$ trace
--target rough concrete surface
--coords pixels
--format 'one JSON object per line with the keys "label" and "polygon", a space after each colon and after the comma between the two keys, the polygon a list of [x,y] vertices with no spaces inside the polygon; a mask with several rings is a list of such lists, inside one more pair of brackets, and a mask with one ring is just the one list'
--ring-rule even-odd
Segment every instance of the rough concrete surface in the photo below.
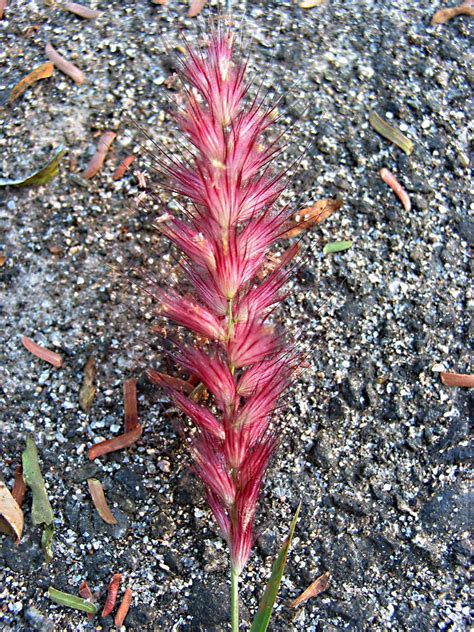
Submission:
{"label": "rough concrete surface", "polygon": [[[242,25],[243,5],[235,1],[236,29],[245,33],[250,68],[272,99],[282,97],[277,127],[288,144],[279,165],[286,165],[305,152],[292,171],[288,200],[297,210],[325,197],[340,197],[345,205],[319,228],[303,235],[301,263],[280,313],[287,330],[310,354],[309,366],[277,414],[283,440],[264,485],[258,522],[260,536],[242,582],[243,630],[247,628],[299,499],[302,508],[271,631],[397,630],[463,630],[469,627],[467,569],[470,553],[468,467],[473,454],[468,435],[470,391],[442,386],[437,371],[444,369],[469,373],[468,341],[473,303],[469,288],[473,223],[469,216],[469,104],[474,76],[469,53],[473,22],[460,16],[441,26],[429,25],[434,11],[451,3],[422,0],[329,0],[324,6],[304,11],[288,0],[247,2]],[[2,280],[1,475],[10,487],[28,432],[34,435],[55,518],[54,559],[47,568],[43,563],[40,528],[31,526],[31,496],[25,497],[25,530],[21,545],[1,536],[0,617],[2,630],[108,630],[113,618],[88,620],[86,615],[51,604],[47,597],[48,585],[75,594],[83,579],[103,594],[113,573],[120,572],[135,597],[125,625],[130,630],[227,630],[229,584],[226,551],[190,471],[180,424],[162,393],[148,384],[143,369],[165,365],[153,327],[153,305],[127,280],[135,267],[159,280],[174,279],[175,256],[151,225],[169,196],[146,164],[151,143],[129,120],[130,116],[172,152],[181,152],[171,114],[180,85],[172,78],[183,37],[195,42],[207,28],[207,17],[189,20],[185,3],[171,0],[165,8],[146,0],[92,1],[103,13],[97,20],[82,20],[52,1],[11,0],[0,25],[0,91],[4,98],[19,79],[43,61],[46,39],[84,71],[86,79],[80,87],[58,70],[1,111],[0,170],[4,176],[20,176],[36,169],[61,142],[66,148],[58,177],[45,186],[26,189],[0,188],[0,207],[3,250]],[[122,383],[132,376],[138,377],[139,413],[145,432],[136,446],[89,464],[86,450],[95,442],[123,432]],[[388,119],[415,143],[410,157],[375,132],[367,121],[371,109]],[[101,134],[110,129],[118,134],[101,172],[87,183],[79,179]],[[78,398],[85,362],[92,353],[97,363],[97,393],[89,414],[80,411]],[[118,525],[102,523],[91,504],[86,479],[100,478]],[[58,371],[27,352],[20,343],[22,334],[62,354],[65,366]],[[286,605],[326,570],[332,575],[328,590],[294,611]],[[413,201],[408,213],[378,174],[383,166],[393,171]],[[160,196],[137,207],[137,167],[146,171]],[[121,181],[111,181],[116,166],[130,152],[140,156]],[[323,257],[324,243],[352,238],[351,250]]]}

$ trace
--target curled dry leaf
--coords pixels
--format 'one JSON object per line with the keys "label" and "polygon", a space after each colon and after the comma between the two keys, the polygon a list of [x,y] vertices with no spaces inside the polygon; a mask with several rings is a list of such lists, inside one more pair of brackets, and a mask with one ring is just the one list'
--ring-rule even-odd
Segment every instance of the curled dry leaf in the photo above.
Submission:
{"label": "curled dry leaf", "polygon": [[474,6],[472,0],[467,0],[467,1],[458,6],[439,10],[435,13],[431,21],[431,25],[436,25],[443,24],[447,22],[453,18],[459,16],[459,15],[474,16]]}
{"label": "curled dry leaf", "polygon": [[290,607],[295,608],[297,607],[311,598],[315,597],[327,589],[330,579],[330,572],[326,572],[317,579],[297,598],[290,603]]}
{"label": "curled dry leaf", "polygon": [[127,615],[132,601],[133,595],[131,589],[127,588],[125,592],[120,605],[115,616],[114,623],[117,629],[122,626]]}
{"label": "curled dry leaf", "polygon": [[122,577],[120,573],[113,574],[113,576],[109,585],[108,591],[105,604],[102,613],[101,617],[104,618],[110,614],[114,608],[117,597],[119,585],[121,581]]}
{"label": "curled dry leaf", "polygon": [[459,387],[474,388],[474,374],[463,374],[444,372],[440,372],[440,378],[443,384],[447,386],[454,387]]}
{"label": "curled dry leaf", "polygon": [[103,441],[91,447],[88,452],[89,460],[93,461],[95,459],[106,454],[126,448],[132,445],[141,437],[143,430],[142,426],[139,423],[136,427],[129,431],[112,439]]}
{"label": "curled dry leaf", "polygon": [[21,465],[16,466],[14,482],[11,494],[21,508],[24,498],[26,491],[26,486],[25,482],[23,478],[23,473]]}
{"label": "curled dry leaf", "polygon": [[138,423],[137,394],[137,380],[132,378],[124,382],[123,386],[124,406],[124,425],[125,433],[136,427]]}
{"label": "curled dry leaf", "polygon": [[188,17],[194,17],[198,15],[202,10],[206,2],[206,0],[192,0],[190,8],[188,12]]}
{"label": "curled dry leaf", "polygon": [[79,403],[81,408],[84,412],[88,412],[93,402],[96,391],[95,383],[96,371],[95,361],[92,354],[88,359],[84,369],[84,379],[79,392]]}
{"label": "curled dry leaf", "polygon": [[336,211],[340,209],[343,203],[342,200],[336,199],[324,199],[316,202],[313,206],[305,208],[300,211],[294,216],[292,224],[284,235],[287,238],[292,238],[298,235],[302,232],[320,223],[326,219]]}
{"label": "curled dry leaf", "polygon": [[22,342],[26,349],[31,353],[37,357],[47,362],[53,366],[57,368],[61,367],[63,363],[63,359],[60,355],[37,344],[25,336],[22,336]]}
{"label": "curled dry leaf", "polygon": [[101,136],[98,143],[96,152],[90,161],[84,172],[81,174],[83,179],[90,179],[99,172],[103,165],[107,153],[116,136],[115,132],[108,131]]}
{"label": "curled dry leaf", "polygon": [[25,186],[42,185],[46,183],[57,175],[59,170],[59,162],[62,156],[64,149],[61,144],[57,149],[53,157],[45,165],[28,176],[22,178],[16,179],[0,178],[0,187],[7,186],[21,187]]}
{"label": "curled dry leaf", "polygon": [[[81,584],[79,588],[79,594],[82,599],[91,603],[94,603],[94,596],[87,582],[87,581],[84,580]],[[87,615],[90,620],[94,618],[94,614],[90,613]]]}
{"label": "curled dry leaf", "polygon": [[405,210],[405,211],[409,212],[411,209],[411,201],[409,197],[407,192],[405,191],[392,172],[391,172],[386,168],[382,168],[379,173],[379,174],[382,179],[395,193],[401,202]]}
{"label": "curled dry leaf", "polygon": [[63,5],[65,9],[85,19],[93,19],[98,17],[102,14],[100,11],[91,9],[92,8],[73,2],[67,2]]}
{"label": "curled dry leaf", "polygon": [[14,533],[17,543],[20,541],[21,536],[24,524],[23,512],[18,503],[8,489],[3,481],[0,481],[0,531],[7,534]]}
{"label": "curled dry leaf", "polygon": [[42,79],[48,78],[53,74],[54,68],[54,64],[51,62],[47,62],[36,68],[27,75],[16,84],[11,91],[7,101],[8,103],[12,103],[14,101],[25,92],[25,90],[36,82]]}
{"label": "curled dry leaf", "polygon": [[103,486],[99,480],[92,478],[87,480],[89,490],[95,507],[102,520],[108,524],[112,525],[117,524],[117,521],[111,512],[108,506],[104,493]]}
{"label": "curled dry leaf", "polygon": [[132,164],[136,157],[133,155],[129,155],[122,161],[111,178],[115,181],[120,180],[124,175],[129,166]]}
{"label": "curled dry leaf", "polygon": [[56,67],[65,74],[73,79],[77,85],[81,85],[84,81],[85,77],[81,70],[73,64],[65,59],[50,43],[46,43],[45,52],[50,61],[53,62]]}

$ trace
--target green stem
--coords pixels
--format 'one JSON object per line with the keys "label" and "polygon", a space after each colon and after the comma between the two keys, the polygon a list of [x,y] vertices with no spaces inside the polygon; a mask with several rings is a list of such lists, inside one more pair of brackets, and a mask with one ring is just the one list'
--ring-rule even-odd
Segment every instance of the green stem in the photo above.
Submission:
{"label": "green stem", "polygon": [[239,632],[239,608],[238,585],[238,580],[239,576],[236,571],[232,567],[231,574],[231,628],[232,632]]}

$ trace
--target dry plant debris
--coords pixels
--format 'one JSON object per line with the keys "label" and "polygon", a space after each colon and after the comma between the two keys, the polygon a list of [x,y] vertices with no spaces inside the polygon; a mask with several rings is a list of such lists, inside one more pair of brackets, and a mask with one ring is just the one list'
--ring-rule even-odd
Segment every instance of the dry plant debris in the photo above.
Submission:
{"label": "dry plant debris", "polygon": [[101,136],[98,143],[96,152],[90,161],[84,172],[81,174],[83,179],[90,179],[99,172],[103,165],[107,153],[116,136],[115,132],[108,131]]}
{"label": "dry plant debris", "polygon": [[289,604],[292,609],[297,607],[311,598],[315,597],[327,589],[330,579],[330,572],[326,572],[319,577],[298,597]]}
{"label": "dry plant debris", "polygon": [[110,614],[113,610],[117,597],[118,590],[122,577],[120,573],[113,574],[113,576],[109,585],[108,591],[104,608],[100,617],[104,618]]}
{"label": "dry plant debris", "polygon": [[379,173],[379,174],[382,179],[395,193],[404,207],[405,211],[409,212],[411,209],[411,201],[407,193],[398,181],[392,172],[386,168],[382,168]]}
{"label": "dry plant debris", "polygon": [[54,64],[51,62],[47,62],[35,68],[15,85],[11,91],[7,101],[10,105],[13,102],[26,91],[26,89],[41,79],[49,78],[54,73]]}
{"label": "dry plant debris", "polygon": [[470,16],[474,16],[474,4],[471,0],[467,0],[461,4],[455,7],[447,8],[439,10],[435,13],[431,21],[431,25],[435,25],[444,24],[453,18],[462,15]]}
{"label": "dry plant debris", "polygon": [[73,79],[78,86],[84,82],[85,77],[82,71],[72,63],[67,60],[49,43],[46,43],[45,52],[50,61],[61,71],[68,76]]}
{"label": "dry plant debris", "polygon": [[53,366],[57,368],[61,368],[63,363],[62,357],[58,354],[35,343],[30,339],[25,336],[22,336],[22,342],[26,349],[31,353],[37,357],[47,362]]}
{"label": "dry plant debris", "polygon": [[20,541],[24,523],[23,511],[22,510],[18,503],[8,489],[3,481],[0,481],[0,531],[7,534],[13,533],[15,535],[17,543]]}
{"label": "dry plant debris", "polygon": [[127,432],[112,439],[103,441],[91,447],[88,452],[89,460],[93,461],[97,458],[106,454],[120,450],[131,446],[141,437],[143,430],[142,426],[139,423],[135,428]]}
{"label": "dry plant debris", "polygon": [[137,393],[136,389],[137,385],[136,379],[132,378],[124,382],[123,386],[124,408],[124,425],[125,433],[136,427],[138,423]]}
{"label": "dry plant debris", "polygon": [[[87,581],[84,580],[81,584],[79,588],[79,593],[80,597],[87,601],[93,604],[95,600],[91,590],[87,582]],[[89,612],[87,616],[89,620],[94,618],[94,614]]]}
{"label": "dry plant debris", "polygon": [[116,628],[120,628],[123,624],[126,617],[132,601],[133,595],[131,589],[127,588],[125,592],[120,605],[117,611],[114,621]]}
{"label": "dry plant debris", "polygon": [[21,508],[24,498],[26,491],[26,486],[25,482],[23,478],[23,473],[21,465],[19,465],[16,467],[13,487],[11,492],[13,497]]}
{"label": "dry plant debris", "polygon": [[64,150],[61,144],[57,149],[53,157],[42,167],[25,177],[16,179],[0,178],[0,187],[9,186],[18,187],[38,185],[42,185],[46,183],[57,175],[59,170],[59,162],[62,156]]}
{"label": "dry plant debris", "polygon": [[86,600],[71,594],[60,591],[52,587],[48,587],[48,596],[54,603],[78,610],[95,615],[97,611],[97,607],[93,604]]}
{"label": "dry plant debris", "polygon": [[95,361],[93,355],[90,355],[84,369],[84,379],[79,392],[79,403],[81,408],[84,412],[88,412],[92,405],[96,391],[95,383],[96,371]]}
{"label": "dry plant debris", "polygon": [[445,386],[454,387],[459,387],[474,388],[474,374],[462,374],[446,372],[440,372],[440,378],[442,382]]}
{"label": "dry plant debris", "polygon": [[292,238],[299,235],[302,232],[322,222],[335,212],[340,209],[343,203],[342,200],[336,199],[323,199],[317,201],[314,205],[303,209],[294,216],[292,224],[283,237]]}
{"label": "dry plant debris", "polygon": [[327,0],[303,0],[299,3],[299,7],[302,9],[311,9],[317,7],[322,6],[326,4]]}
{"label": "dry plant debris", "polygon": [[412,141],[406,137],[403,133],[388,123],[374,111],[369,112],[369,123],[378,133],[399,147],[409,156],[412,152],[414,147]]}
{"label": "dry plant debris", "polygon": [[188,12],[188,17],[194,17],[198,15],[202,10],[205,5],[206,1],[207,0],[192,0],[190,8]]}
{"label": "dry plant debris", "polygon": [[89,490],[95,507],[102,520],[108,524],[112,525],[117,524],[117,520],[113,515],[107,503],[102,485],[99,480],[91,478],[87,480]]}
{"label": "dry plant debris", "polygon": [[120,180],[124,175],[129,166],[132,164],[136,157],[135,155],[130,155],[124,158],[124,159],[117,168],[112,177],[114,181]]}
{"label": "dry plant debris", "polygon": [[5,8],[7,7],[7,0],[0,0],[0,19],[2,19],[4,15]]}
{"label": "dry plant debris", "polygon": [[100,16],[101,12],[97,10],[94,10],[89,7],[73,2],[67,2],[64,4],[64,8],[69,11],[82,18],[87,19],[94,19]]}

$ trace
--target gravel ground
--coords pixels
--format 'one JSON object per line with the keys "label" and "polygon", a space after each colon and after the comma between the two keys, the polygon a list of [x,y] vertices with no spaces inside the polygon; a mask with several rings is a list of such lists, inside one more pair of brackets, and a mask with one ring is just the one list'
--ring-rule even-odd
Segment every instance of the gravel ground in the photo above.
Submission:
{"label": "gravel ground", "polygon": [[[429,19],[444,1],[330,0],[325,6],[304,12],[289,1],[247,2],[244,26],[252,69],[277,96],[283,94],[280,127],[291,124],[283,162],[306,152],[293,174],[289,197],[296,210],[324,197],[338,196],[345,202],[341,210],[302,240],[303,260],[281,314],[287,329],[311,352],[312,362],[280,413],[283,443],[266,479],[259,521],[261,534],[246,572],[242,591],[243,619],[249,621],[299,498],[304,504],[271,630],[463,630],[468,627],[469,463],[473,453],[468,438],[469,391],[441,386],[437,370],[469,371],[468,341],[473,303],[469,290],[469,249],[474,233],[469,214],[468,108],[474,76],[468,53],[472,24],[466,16],[432,28]],[[185,18],[186,6],[173,0],[164,8],[145,0],[94,2],[104,13],[96,21],[83,21],[48,0],[12,0],[0,27],[0,89],[6,97],[12,85],[44,59],[45,38],[87,74],[80,88],[58,71],[2,111],[0,171],[13,177],[34,170],[60,142],[66,147],[59,177],[40,189],[0,189],[0,210],[5,262],[2,268],[2,477],[10,485],[28,432],[34,434],[55,517],[54,560],[45,568],[40,547],[40,532],[30,524],[30,498],[25,499],[25,531],[19,547],[3,535],[0,595],[2,630],[103,630],[113,625],[110,617],[94,625],[86,616],[51,604],[45,593],[49,585],[73,593],[86,578],[94,591],[104,591],[113,572],[121,572],[135,599],[125,624],[132,630],[226,630],[228,585],[226,552],[190,472],[180,426],[160,392],[146,383],[144,368],[164,362],[151,328],[154,322],[152,305],[122,276],[136,267],[162,279],[170,276],[175,259],[151,225],[161,205],[152,200],[137,208],[134,202],[139,192],[133,167],[118,183],[110,178],[123,156],[134,152],[144,157],[149,142],[126,118],[131,115],[153,136],[176,151],[176,137],[169,110],[180,86],[173,79],[177,45],[200,36],[207,22]],[[122,383],[133,375],[138,378],[140,419],[146,429],[137,447],[88,463],[87,447],[122,432]],[[409,157],[374,132],[367,122],[371,108],[390,119],[412,139],[416,149]],[[99,134],[108,129],[119,134],[101,172],[87,184],[78,177],[92,155]],[[86,480],[93,475],[102,481],[118,524],[111,528],[98,518],[89,498]],[[79,409],[78,397],[84,366],[92,352],[98,367],[96,399],[88,415]],[[332,574],[329,590],[296,611],[285,606],[325,570]],[[64,355],[64,368],[56,371],[22,348],[20,333]],[[414,207],[408,214],[377,173],[383,166],[392,169],[410,195]],[[352,238],[352,250],[322,257],[324,242]]]}

